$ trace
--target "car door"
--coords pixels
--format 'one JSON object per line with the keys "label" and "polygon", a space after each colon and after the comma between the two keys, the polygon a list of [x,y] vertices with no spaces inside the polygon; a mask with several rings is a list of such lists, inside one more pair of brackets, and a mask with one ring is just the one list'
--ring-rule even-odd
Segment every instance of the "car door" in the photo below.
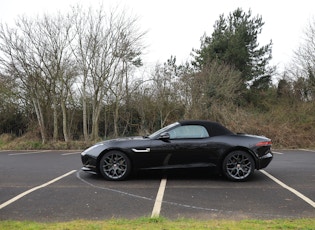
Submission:
{"label": "car door", "polygon": [[174,146],[174,150],[169,160],[168,164],[178,168],[183,167],[204,167],[212,165],[213,151],[210,138],[208,133],[204,126],[198,125],[185,125],[187,126],[182,126],[175,129],[170,132],[170,141]]}
{"label": "car door", "polygon": [[169,159],[172,153],[174,153],[175,147],[174,143],[173,143],[168,140],[163,140],[158,138],[156,139],[148,139],[146,143],[148,143],[146,145],[138,146],[137,148],[133,148],[132,150],[134,155],[136,166],[137,168],[148,169],[152,169],[157,168],[155,169],[164,168],[167,164]]}

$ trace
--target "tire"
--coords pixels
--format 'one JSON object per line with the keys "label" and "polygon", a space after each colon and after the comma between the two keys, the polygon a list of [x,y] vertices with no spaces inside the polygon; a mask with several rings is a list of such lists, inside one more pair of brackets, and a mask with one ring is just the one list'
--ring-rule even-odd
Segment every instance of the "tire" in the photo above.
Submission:
{"label": "tire", "polygon": [[224,159],[222,165],[223,172],[224,174],[229,180],[234,181],[244,181],[248,180],[253,173],[255,169],[255,164],[253,158],[249,153],[242,151],[233,151],[228,154]]}
{"label": "tire", "polygon": [[105,179],[113,181],[118,181],[126,179],[129,175],[131,171],[131,163],[129,158],[123,153],[119,151],[111,151],[106,153],[105,153],[103,157],[101,158],[99,166],[99,170],[101,174]]}

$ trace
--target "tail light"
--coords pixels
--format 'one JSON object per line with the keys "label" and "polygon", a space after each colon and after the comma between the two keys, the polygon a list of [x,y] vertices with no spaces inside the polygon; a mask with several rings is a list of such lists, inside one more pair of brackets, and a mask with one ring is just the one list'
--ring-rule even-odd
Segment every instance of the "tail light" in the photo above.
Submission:
{"label": "tail light", "polygon": [[259,142],[255,145],[259,147],[262,146],[271,146],[272,145],[272,141],[261,141],[263,142]]}

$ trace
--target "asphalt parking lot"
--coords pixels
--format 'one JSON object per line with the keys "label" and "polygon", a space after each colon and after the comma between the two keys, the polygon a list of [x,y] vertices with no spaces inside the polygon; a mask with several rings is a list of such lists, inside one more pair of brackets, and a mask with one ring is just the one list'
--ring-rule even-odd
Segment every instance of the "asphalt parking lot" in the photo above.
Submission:
{"label": "asphalt parking lot", "polygon": [[100,177],[81,172],[80,151],[0,151],[0,220],[64,221],[79,219],[99,220],[113,218],[132,218],[154,216],[161,216],[172,219],[181,218],[211,219],[215,218],[238,219],[256,218],[261,219],[286,218],[315,218],[315,151],[305,150],[275,150],[274,159],[266,169],[261,171],[256,171],[251,180],[243,183],[230,182],[210,170],[195,170],[160,172],[140,172],[129,180],[120,182],[112,182],[104,180]]}

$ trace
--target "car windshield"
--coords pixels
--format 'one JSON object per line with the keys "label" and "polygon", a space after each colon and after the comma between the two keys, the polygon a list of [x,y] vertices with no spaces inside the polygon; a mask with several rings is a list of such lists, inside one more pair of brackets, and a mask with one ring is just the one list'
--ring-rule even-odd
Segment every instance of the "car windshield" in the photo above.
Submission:
{"label": "car windshield", "polygon": [[165,127],[164,127],[161,129],[148,136],[150,139],[154,139],[155,138],[167,130],[168,130],[180,124],[177,122],[174,123],[169,125]]}

